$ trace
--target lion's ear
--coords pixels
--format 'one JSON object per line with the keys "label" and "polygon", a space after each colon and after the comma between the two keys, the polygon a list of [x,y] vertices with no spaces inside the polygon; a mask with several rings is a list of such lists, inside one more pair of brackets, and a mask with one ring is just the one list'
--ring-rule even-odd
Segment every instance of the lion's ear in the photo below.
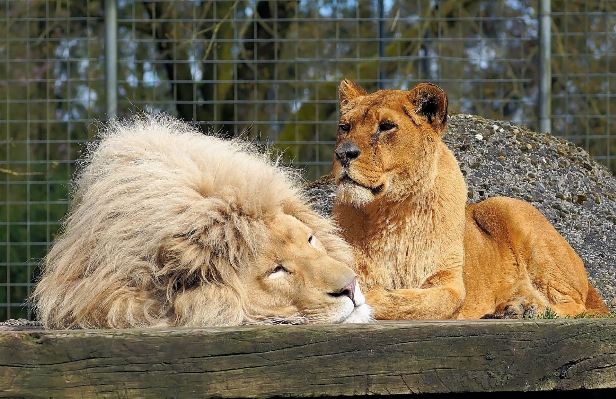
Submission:
{"label": "lion's ear", "polygon": [[339,97],[340,105],[343,106],[347,104],[352,100],[357,97],[367,95],[367,92],[361,87],[351,81],[345,78],[341,83],[339,87]]}
{"label": "lion's ear", "polygon": [[425,117],[430,125],[439,133],[443,131],[447,121],[448,100],[445,92],[438,86],[428,83],[421,83],[411,90],[409,94],[409,100],[412,106],[411,110],[411,117],[415,123],[419,123],[412,115],[412,113]]}

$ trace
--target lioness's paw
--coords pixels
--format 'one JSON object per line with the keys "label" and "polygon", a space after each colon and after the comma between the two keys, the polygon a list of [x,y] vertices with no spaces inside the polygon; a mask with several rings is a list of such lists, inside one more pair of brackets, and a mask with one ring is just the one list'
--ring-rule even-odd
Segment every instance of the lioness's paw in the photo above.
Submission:
{"label": "lioness's paw", "polygon": [[536,303],[528,302],[522,298],[517,298],[504,302],[498,305],[493,313],[484,315],[481,319],[515,319],[530,318],[538,314],[538,310],[542,307]]}

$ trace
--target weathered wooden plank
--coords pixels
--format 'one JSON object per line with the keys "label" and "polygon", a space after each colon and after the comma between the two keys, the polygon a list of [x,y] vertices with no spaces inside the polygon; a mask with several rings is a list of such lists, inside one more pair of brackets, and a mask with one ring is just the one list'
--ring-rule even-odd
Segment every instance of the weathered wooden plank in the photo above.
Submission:
{"label": "weathered wooden plank", "polygon": [[616,319],[559,319],[528,321],[456,321],[396,322],[365,325],[289,326],[188,329],[157,329],[0,332],[0,397],[92,398],[245,397],[346,395],[462,392],[529,391],[616,388]]}

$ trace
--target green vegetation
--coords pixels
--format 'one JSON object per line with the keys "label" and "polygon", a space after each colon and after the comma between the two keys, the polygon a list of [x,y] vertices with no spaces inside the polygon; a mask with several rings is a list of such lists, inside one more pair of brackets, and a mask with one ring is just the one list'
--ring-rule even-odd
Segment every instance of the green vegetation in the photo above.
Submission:
{"label": "green vegetation", "polygon": [[607,316],[594,316],[583,313],[572,317],[568,316],[562,317],[559,316],[554,312],[550,309],[548,309],[544,312],[539,314],[527,315],[524,316],[524,319],[534,320],[541,319],[571,319],[594,318],[616,318],[616,312],[612,312]]}

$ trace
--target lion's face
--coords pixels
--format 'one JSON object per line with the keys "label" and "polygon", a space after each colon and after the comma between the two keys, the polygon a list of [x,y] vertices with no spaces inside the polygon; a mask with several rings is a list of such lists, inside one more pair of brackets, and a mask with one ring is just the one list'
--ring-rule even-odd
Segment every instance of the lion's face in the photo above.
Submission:
{"label": "lion's face", "polygon": [[365,90],[346,79],[341,84],[339,89],[341,114],[337,133],[334,166],[334,174],[338,188],[337,201],[360,207],[383,197],[390,201],[398,201],[424,184],[426,179],[433,179],[435,146],[444,129],[447,110],[447,99],[445,93],[438,87],[428,84],[420,84],[411,91],[397,90],[384,90],[368,95]]}
{"label": "lion's face", "polygon": [[253,267],[243,269],[240,273],[239,277],[246,290],[247,302],[250,307],[250,313],[267,320],[288,323],[319,323],[368,322],[371,318],[371,312],[360,290],[355,273],[348,267],[329,256],[311,229],[293,216],[282,214],[276,216],[268,227],[270,235]]}

